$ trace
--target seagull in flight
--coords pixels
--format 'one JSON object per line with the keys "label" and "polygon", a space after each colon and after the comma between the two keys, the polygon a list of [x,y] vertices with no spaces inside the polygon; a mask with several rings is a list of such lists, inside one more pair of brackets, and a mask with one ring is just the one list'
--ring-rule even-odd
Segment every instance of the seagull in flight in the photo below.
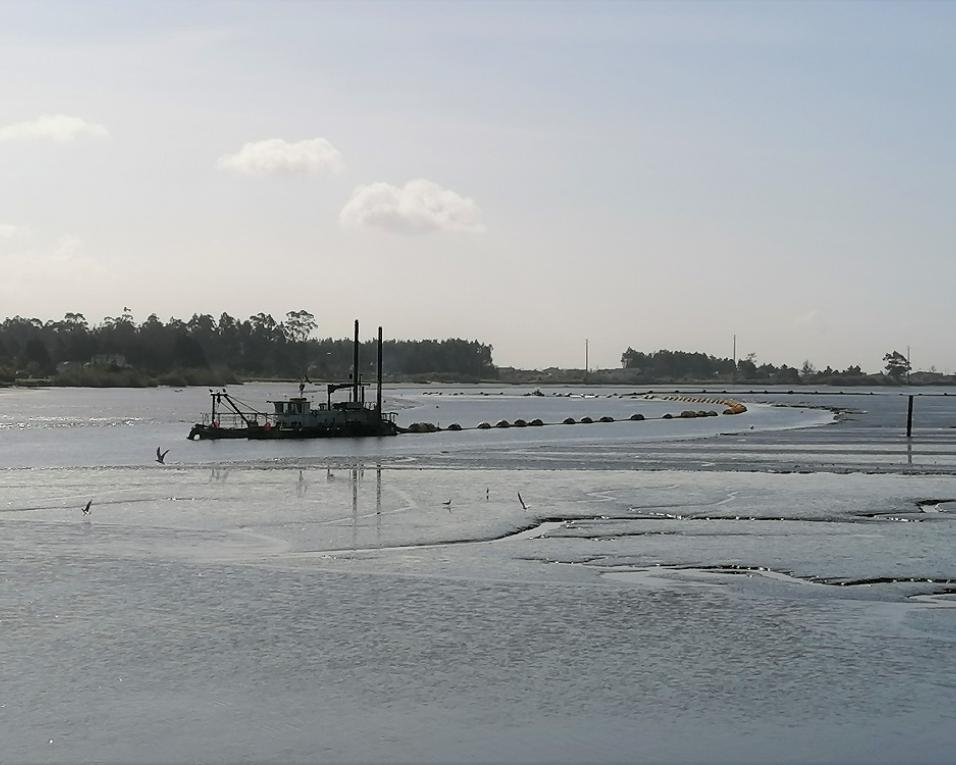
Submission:
{"label": "seagull in flight", "polygon": [[91,512],[92,499],[90,499],[82,509],[83,516],[84,515],[89,515]]}
{"label": "seagull in flight", "polygon": [[522,509],[527,511],[529,509],[522,497],[520,493],[518,491],[517,496],[518,500],[522,507]]}
{"label": "seagull in flight", "polygon": [[444,505],[451,513],[452,500],[450,499],[441,503]]}
{"label": "seagull in flight", "polygon": [[169,451],[169,449],[162,451],[160,447],[157,447],[156,452],[156,457],[155,461],[160,464],[165,464],[165,458]]}

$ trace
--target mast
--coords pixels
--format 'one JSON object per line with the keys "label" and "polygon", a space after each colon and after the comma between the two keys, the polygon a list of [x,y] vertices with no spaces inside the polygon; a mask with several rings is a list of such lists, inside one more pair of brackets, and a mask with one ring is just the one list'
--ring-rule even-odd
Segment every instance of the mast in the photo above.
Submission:
{"label": "mast", "polygon": [[356,318],[354,325],[353,362],[353,371],[352,375],[353,385],[353,394],[352,399],[354,403],[359,403],[359,397],[360,386],[359,377],[359,322]]}
{"label": "mast", "polygon": [[378,333],[377,356],[377,388],[376,409],[379,419],[381,418],[382,408],[382,381],[383,379],[382,364],[383,340],[382,327],[378,326]]}

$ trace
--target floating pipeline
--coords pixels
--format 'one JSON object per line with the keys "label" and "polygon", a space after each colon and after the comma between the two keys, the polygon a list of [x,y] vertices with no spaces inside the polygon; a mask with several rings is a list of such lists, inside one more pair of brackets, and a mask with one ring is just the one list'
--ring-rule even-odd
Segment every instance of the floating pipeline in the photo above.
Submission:
{"label": "floating pipeline", "polygon": [[[432,433],[444,431],[483,430],[535,427],[542,427],[546,425],[566,425],[602,423],[612,423],[616,421],[612,416],[602,416],[597,420],[587,416],[576,420],[571,416],[557,423],[545,423],[539,418],[528,420],[521,418],[510,421],[503,419],[493,423],[484,421],[472,427],[464,427],[457,422],[443,428],[432,422],[415,422],[404,428],[398,427],[399,433]],[[710,403],[719,404],[725,407],[723,414],[740,414],[747,411],[746,406],[734,400],[679,396],[648,395],[646,398],[693,403]],[[718,412],[714,410],[683,410],[676,416],[668,413],[656,418],[648,418],[637,412],[621,422],[640,422],[649,419],[671,420],[718,416]]]}
{"label": "floating pipeline", "polygon": [[[696,396],[680,395],[647,394],[644,398],[689,403],[701,403],[718,404],[725,407],[723,415],[732,415],[741,414],[747,411],[747,406],[735,400]],[[706,416],[715,416],[717,412],[698,410],[686,410],[680,413],[680,417],[687,418]]]}

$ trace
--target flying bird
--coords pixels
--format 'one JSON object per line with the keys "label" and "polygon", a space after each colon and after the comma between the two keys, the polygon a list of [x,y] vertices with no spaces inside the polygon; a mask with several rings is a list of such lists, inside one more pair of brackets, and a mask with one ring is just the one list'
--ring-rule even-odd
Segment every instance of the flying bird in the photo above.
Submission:
{"label": "flying bird", "polygon": [[449,500],[442,502],[443,505],[448,508],[449,512],[451,511],[452,501],[450,498]]}
{"label": "flying bird", "polygon": [[529,509],[522,497],[520,493],[518,491],[517,496],[518,500],[521,505],[523,510],[527,510]]}
{"label": "flying bird", "polygon": [[168,453],[169,449],[162,451],[160,447],[157,447],[156,452],[156,462],[161,464],[165,464],[165,457]]}
{"label": "flying bird", "polygon": [[85,515],[89,515],[91,512],[92,499],[90,499],[82,509],[82,513]]}

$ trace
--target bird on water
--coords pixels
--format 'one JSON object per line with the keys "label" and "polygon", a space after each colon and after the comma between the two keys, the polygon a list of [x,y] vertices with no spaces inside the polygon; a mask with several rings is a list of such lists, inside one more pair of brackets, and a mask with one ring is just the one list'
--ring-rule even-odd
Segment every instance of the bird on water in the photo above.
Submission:
{"label": "bird on water", "polygon": [[82,509],[83,516],[84,515],[89,515],[91,512],[92,499],[90,499]]}
{"label": "bird on water", "polygon": [[157,447],[156,452],[156,457],[155,461],[160,464],[165,464],[165,458],[169,451],[169,449],[162,451],[160,447]]}

